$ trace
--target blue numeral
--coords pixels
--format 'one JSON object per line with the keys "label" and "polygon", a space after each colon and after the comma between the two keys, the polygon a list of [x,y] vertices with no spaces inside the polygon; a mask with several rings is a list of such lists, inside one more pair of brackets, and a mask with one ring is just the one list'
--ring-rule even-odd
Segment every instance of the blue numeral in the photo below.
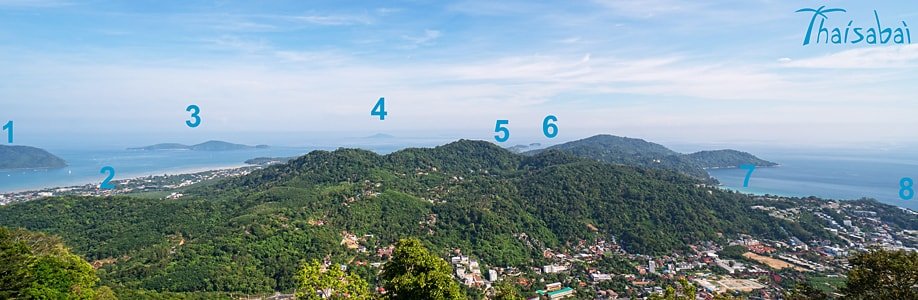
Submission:
{"label": "blue numeral", "polygon": [[755,165],[751,164],[747,164],[739,166],[742,169],[748,169],[748,172],[747,172],[744,180],[743,187],[748,187],[751,175],[755,169]]}
{"label": "blue numeral", "polygon": [[103,181],[100,185],[100,189],[114,189],[115,185],[109,182],[114,178],[115,174],[115,171],[113,167],[109,166],[105,166],[100,170],[100,174],[104,174],[107,173],[109,174]]}
{"label": "blue numeral", "polygon": [[1,128],[8,131],[8,143],[12,144],[13,142],[13,121],[9,121]]}
{"label": "blue numeral", "polygon": [[194,122],[187,120],[186,121],[186,125],[192,128],[198,127],[200,125],[201,121],[201,117],[199,116],[200,110],[200,108],[196,105],[189,105],[186,109],[187,112],[192,112],[191,117],[194,118]]}
{"label": "blue numeral", "polygon": [[558,128],[556,124],[550,123],[551,122],[556,122],[558,118],[552,115],[548,115],[543,121],[543,132],[545,136],[549,138],[553,138],[557,136],[558,132]]}
{"label": "blue numeral", "polygon": [[900,185],[899,196],[904,200],[909,200],[913,199],[915,193],[914,188],[914,182],[912,178],[905,177],[900,180]]}
{"label": "blue numeral", "polygon": [[501,126],[504,125],[508,125],[510,121],[506,120],[496,120],[495,132],[503,132],[503,136],[502,138],[499,134],[494,136],[497,142],[505,142],[509,139],[510,135],[510,132],[508,128]]}
{"label": "blue numeral", "polygon": [[385,110],[385,101],[384,97],[381,97],[377,102],[371,111],[371,116],[378,116],[380,120],[385,120],[385,116],[388,114]]}

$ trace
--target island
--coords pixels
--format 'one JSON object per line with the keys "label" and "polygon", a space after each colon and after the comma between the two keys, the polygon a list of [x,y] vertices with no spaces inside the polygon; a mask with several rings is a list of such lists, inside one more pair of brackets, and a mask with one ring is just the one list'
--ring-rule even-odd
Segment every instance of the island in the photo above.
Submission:
{"label": "island", "polygon": [[181,150],[204,151],[225,151],[251,149],[265,149],[270,147],[266,145],[261,145],[253,146],[231,143],[223,141],[213,140],[193,145],[188,145],[177,143],[164,143],[141,147],[128,148],[127,150],[144,150],[148,151],[165,150]]}
{"label": "island", "polygon": [[13,169],[46,169],[61,168],[67,166],[66,162],[62,159],[54,155],[43,149],[26,146],[8,146],[0,145],[0,170]]}

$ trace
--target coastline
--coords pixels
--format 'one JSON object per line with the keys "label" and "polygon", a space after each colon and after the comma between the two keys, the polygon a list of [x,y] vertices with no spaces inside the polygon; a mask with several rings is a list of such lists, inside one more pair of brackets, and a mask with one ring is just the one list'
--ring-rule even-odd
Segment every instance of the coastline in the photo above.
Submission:
{"label": "coastline", "polygon": [[[146,177],[168,175],[168,176],[189,175],[205,172],[239,169],[241,168],[257,166],[243,163],[236,163],[234,164],[221,164],[209,166],[190,167],[142,172],[132,172],[122,176],[118,176],[111,181],[115,183],[128,180],[135,180]],[[9,194],[38,192],[48,190],[64,189],[78,187],[100,183],[102,179],[94,181],[88,181],[76,179],[67,183],[46,185],[17,189],[6,191],[0,191],[0,195],[5,194]],[[46,169],[19,169],[19,171],[40,170],[48,170]]]}

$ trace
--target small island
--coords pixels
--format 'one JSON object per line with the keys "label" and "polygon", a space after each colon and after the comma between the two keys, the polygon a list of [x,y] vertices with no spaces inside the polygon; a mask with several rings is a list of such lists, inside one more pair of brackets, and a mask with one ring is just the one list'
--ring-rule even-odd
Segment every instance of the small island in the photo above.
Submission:
{"label": "small island", "polygon": [[26,146],[8,146],[0,145],[0,170],[13,169],[49,169],[66,167],[67,165],[65,161],[43,149]]}
{"label": "small island", "polygon": [[144,150],[148,151],[165,150],[181,150],[204,151],[226,151],[250,149],[265,149],[270,147],[266,145],[249,146],[249,145],[238,144],[213,140],[194,145],[188,145],[177,143],[163,143],[142,147],[128,148],[128,150]]}

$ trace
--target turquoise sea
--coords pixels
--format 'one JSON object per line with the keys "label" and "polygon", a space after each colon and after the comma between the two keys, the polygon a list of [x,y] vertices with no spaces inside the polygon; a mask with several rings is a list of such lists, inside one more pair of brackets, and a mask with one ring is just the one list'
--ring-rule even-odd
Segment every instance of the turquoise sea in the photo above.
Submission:
{"label": "turquoise sea", "polygon": [[306,154],[310,149],[302,148],[277,148],[230,151],[193,151],[185,150],[163,151],[83,149],[78,150],[58,149],[46,149],[68,162],[66,168],[47,170],[40,169],[32,170],[0,170],[0,193],[13,192],[46,188],[100,183],[107,175],[99,173],[102,166],[112,166],[116,172],[114,180],[153,175],[190,173],[221,168],[245,166],[244,161],[256,157],[286,157]]}
{"label": "turquoise sea", "polygon": [[724,187],[748,193],[806,197],[811,196],[844,200],[859,199],[864,197],[873,198],[881,202],[911,209],[918,210],[918,197],[906,201],[899,197],[899,180],[904,177],[918,178],[918,157],[909,153],[890,153],[872,152],[860,153],[852,151],[840,152],[832,154],[786,151],[766,152],[758,151],[754,153],[760,157],[781,164],[777,167],[757,168],[751,175],[748,188],[742,185],[747,171],[740,169],[724,169],[708,170],[710,174],[719,180]]}

